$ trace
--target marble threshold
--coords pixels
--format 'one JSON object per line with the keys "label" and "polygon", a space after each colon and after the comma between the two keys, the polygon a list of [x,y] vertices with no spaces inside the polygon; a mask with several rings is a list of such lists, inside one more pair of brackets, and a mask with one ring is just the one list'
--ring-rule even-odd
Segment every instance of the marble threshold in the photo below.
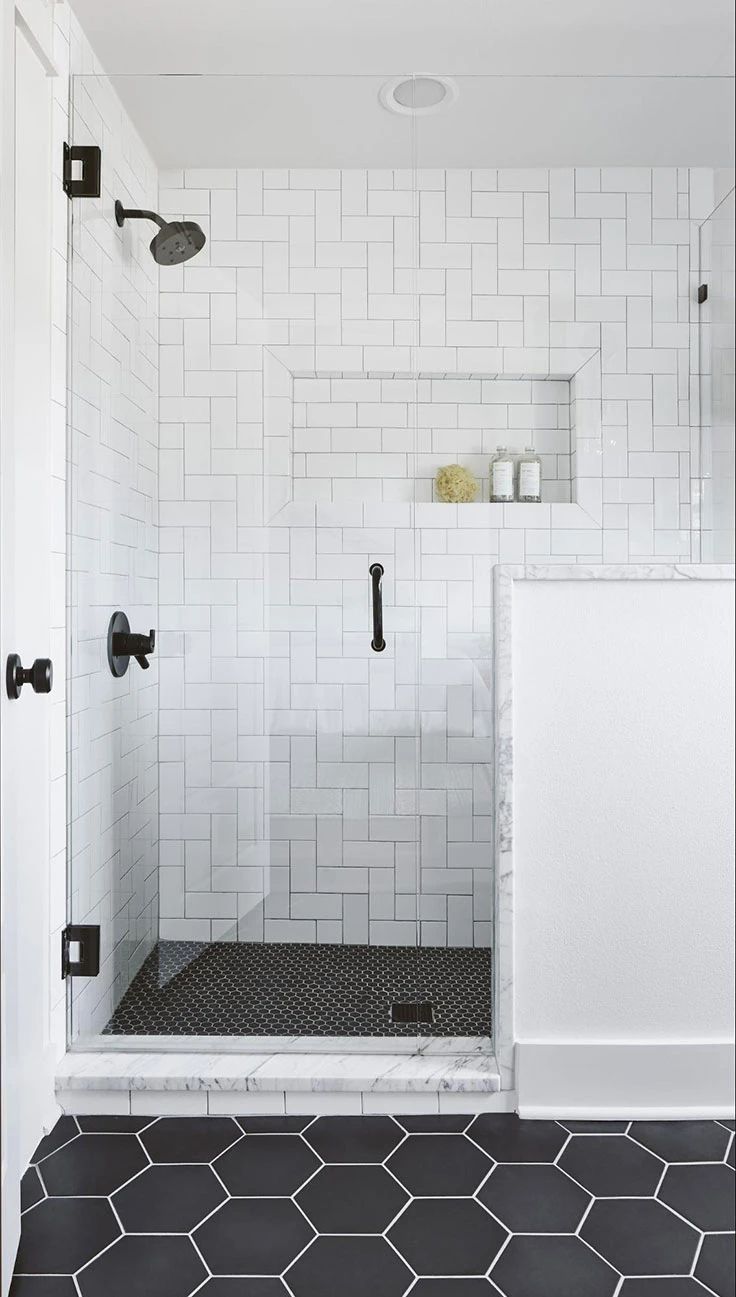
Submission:
{"label": "marble threshold", "polygon": [[276,1051],[272,1045],[261,1052],[175,1052],[111,1049],[95,1052],[68,1052],[58,1066],[55,1083],[57,1093],[75,1091],[187,1091],[259,1093],[280,1092],[360,1093],[371,1092],[428,1094],[457,1093],[493,1094],[501,1088],[500,1075],[493,1050],[457,1053],[431,1050],[408,1053],[384,1046],[383,1052],[356,1049],[357,1040],[351,1040],[348,1048],[305,1052]]}

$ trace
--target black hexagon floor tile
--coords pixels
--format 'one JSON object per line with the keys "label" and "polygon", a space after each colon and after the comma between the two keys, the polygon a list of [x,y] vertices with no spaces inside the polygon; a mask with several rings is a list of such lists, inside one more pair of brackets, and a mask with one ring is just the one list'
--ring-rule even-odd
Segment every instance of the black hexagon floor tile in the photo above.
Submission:
{"label": "black hexagon floor tile", "polygon": [[389,1117],[321,1117],[305,1131],[304,1137],[322,1160],[328,1163],[379,1163],[384,1161],[405,1137],[400,1127]]}
{"label": "black hexagon floor tile", "polygon": [[705,1236],[695,1270],[695,1277],[720,1297],[732,1297],[736,1286],[735,1240],[734,1233],[728,1234],[710,1234]]}
{"label": "black hexagon floor tile", "polygon": [[180,1236],[143,1236],[125,1235],[110,1248],[95,1259],[76,1276],[82,1297],[154,1297],[188,1297],[206,1278],[207,1272],[189,1238]]}
{"label": "black hexagon floor tile", "polygon": [[348,1291],[351,1297],[404,1297],[413,1277],[410,1271],[383,1237],[318,1237],[287,1273],[285,1278],[295,1297],[346,1297]]}
{"label": "black hexagon floor tile", "polygon": [[296,1200],[319,1234],[382,1234],[409,1200],[409,1196],[382,1166],[329,1165],[322,1168],[318,1173],[296,1196]]}
{"label": "black hexagon floor tile", "polygon": [[473,1199],[422,1199],[412,1201],[390,1230],[388,1237],[416,1274],[427,1276],[482,1276],[486,1274],[508,1235],[506,1230],[499,1224]]}
{"label": "black hexagon floor tile", "polygon": [[237,1123],[246,1134],[299,1134],[313,1121],[314,1117],[304,1116],[241,1116],[237,1118]]}
{"label": "black hexagon floor tile", "polygon": [[620,1297],[707,1297],[701,1284],[691,1277],[677,1277],[669,1276],[665,1278],[638,1278],[625,1280],[620,1291]]}
{"label": "black hexagon floor tile", "polygon": [[700,1236],[693,1228],[661,1204],[651,1199],[609,1199],[595,1201],[581,1228],[581,1236],[625,1276],[685,1274],[690,1273]]}
{"label": "black hexagon floor tile", "polygon": [[80,1116],[76,1118],[82,1133],[138,1133],[154,1123],[155,1118],[151,1117],[114,1116],[91,1115],[93,1116]]}
{"label": "black hexagon floor tile", "polygon": [[416,1284],[410,1291],[410,1297],[497,1297],[498,1290],[492,1287],[488,1280],[480,1278],[469,1278],[463,1279],[455,1277],[449,1279],[445,1278],[423,1278],[418,1280]]}
{"label": "black hexagon floor tile", "polygon": [[559,1124],[570,1133],[583,1134],[625,1134],[630,1124],[628,1121],[580,1120],[560,1119]]}
{"label": "black hexagon floor tile", "polygon": [[150,1164],[136,1135],[83,1134],[44,1160],[39,1168],[46,1191],[51,1196],[84,1196],[109,1195]]}
{"label": "black hexagon floor tile", "polygon": [[436,1134],[463,1133],[471,1123],[472,1117],[461,1114],[429,1114],[421,1115],[398,1116],[394,1118],[407,1133],[423,1133]]}
{"label": "black hexagon floor tile", "polygon": [[225,1278],[210,1278],[202,1288],[197,1290],[196,1297],[287,1297],[287,1290],[279,1278],[261,1278],[251,1277]]}
{"label": "black hexagon floor tile", "polygon": [[68,1116],[62,1116],[51,1131],[40,1142],[31,1160],[33,1164],[39,1162],[78,1136],[79,1130],[75,1118]]}
{"label": "black hexagon floor tile", "polygon": [[153,1162],[211,1162],[237,1140],[242,1138],[242,1131],[235,1121],[228,1117],[194,1117],[190,1118],[160,1118],[140,1135],[140,1139]]}
{"label": "black hexagon floor tile", "polygon": [[632,1122],[629,1135],[667,1162],[688,1162],[721,1161],[725,1155],[729,1140],[728,1132],[716,1121],[696,1121],[644,1122]]}
{"label": "black hexagon floor tile", "polygon": [[612,1297],[619,1283],[619,1275],[576,1236],[513,1236],[491,1271],[491,1279],[506,1297]]}
{"label": "black hexagon floor tile", "polygon": [[478,1199],[513,1233],[553,1234],[574,1233],[591,1201],[590,1195],[553,1165],[505,1164],[497,1166],[477,1194]]}
{"label": "black hexagon floor tile", "polygon": [[21,1237],[15,1266],[17,1274],[72,1274],[120,1235],[120,1229],[108,1201],[104,1199],[82,1198],[45,1199],[23,1217]]}
{"label": "black hexagon floor tile", "polygon": [[113,1195],[111,1200],[126,1233],[165,1234],[188,1233],[198,1225],[226,1199],[226,1192],[209,1166],[200,1164],[173,1165],[159,1164],[150,1167],[141,1175]]}
{"label": "black hexagon floor tile", "polygon": [[314,1237],[314,1231],[291,1199],[231,1199],[192,1234],[213,1275],[240,1275],[279,1276]]}
{"label": "black hexagon floor tile", "polygon": [[34,1166],[30,1166],[22,1178],[21,1185],[21,1210],[25,1211],[43,1199],[45,1195],[44,1188],[37,1170]]}
{"label": "black hexagon floor tile", "polygon": [[290,1196],[295,1193],[318,1169],[321,1164],[314,1152],[299,1135],[278,1134],[247,1135],[215,1161],[214,1167],[232,1196],[255,1197]]}
{"label": "black hexagon floor tile", "polygon": [[650,1196],[654,1194],[665,1170],[663,1162],[625,1136],[593,1135],[573,1135],[558,1161],[558,1165],[596,1197]]}
{"label": "black hexagon floor tile", "polygon": [[467,1133],[490,1157],[499,1162],[553,1162],[568,1138],[568,1134],[557,1122],[541,1120],[522,1120],[516,1115],[483,1114],[475,1118]]}
{"label": "black hexagon floor tile", "polygon": [[16,1276],[12,1280],[9,1292],[9,1297],[79,1297],[73,1278],[69,1276]]}
{"label": "black hexagon floor tile", "polygon": [[409,1135],[385,1163],[389,1169],[414,1197],[441,1197],[472,1196],[493,1167],[493,1162],[463,1135],[431,1134]]}
{"label": "black hexagon floor tile", "polygon": [[703,1164],[688,1163],[669,1166],[657,1197],[704,1232],[726,1232],[733,1229],[736,1212],[736,1175],[725,1163]]}

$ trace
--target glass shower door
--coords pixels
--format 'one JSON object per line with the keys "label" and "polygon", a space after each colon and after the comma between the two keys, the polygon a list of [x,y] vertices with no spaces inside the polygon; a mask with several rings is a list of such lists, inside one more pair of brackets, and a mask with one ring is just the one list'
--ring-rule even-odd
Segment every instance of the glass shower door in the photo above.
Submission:
{"label": "glass shower door", "polygon": [[701,403],[701,561],[731,564],[734,560],[735,470],[734,455],[734,352],[735,338],[734,285],[735,260],[734,235],[735,208],[733,189],[700,228],[700,276],[708,291],[707,299],[700,307],[699,328]]}

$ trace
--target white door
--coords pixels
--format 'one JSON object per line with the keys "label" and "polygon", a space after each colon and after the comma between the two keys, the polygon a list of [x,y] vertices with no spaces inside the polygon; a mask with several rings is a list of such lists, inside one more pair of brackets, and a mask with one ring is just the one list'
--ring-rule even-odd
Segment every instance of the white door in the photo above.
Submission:
{"label": "white door", "polygon": [[14,17],[4,28],[3,66],[2,209],[2,298],[0,441],[0,816],[2,955],[0,973],[2,1028],[2,1293],[7,1294],[19,1232],[19,1182],[44,1127],[54,1121],[53,1086],[54,1053],[49,1030],[49,978],[60,973],[50,968],[49,948],[49,739],[50,697],[25,685],[18,700],[9,700],[6,690],[7,655],[19,653],[24,667],[50,655],[52,559],[50,549],[51,464],[50,423],[51,325],[51,130],[52,82],[43,46],[14,5],[8,7]]}

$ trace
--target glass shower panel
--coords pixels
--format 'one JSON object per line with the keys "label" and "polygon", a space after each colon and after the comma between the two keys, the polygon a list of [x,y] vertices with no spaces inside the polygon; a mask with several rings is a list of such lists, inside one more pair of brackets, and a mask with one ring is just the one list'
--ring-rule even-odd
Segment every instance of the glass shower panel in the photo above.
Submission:
{"label": "glass shower panel", "polygon": [[114,199],[122,194],[144,207],[157,206],[158,169],[130,126],[126,112],[104,77],[79,77],[72,86],[73,138],[76,145],[98,145],[103,151],[101,198],[78,199],[71,204],[69,294],[68,501],[68,823],[69,921],[100,927],[100,976],[70,979],[70,1037],[75,1042],[98,1036],[158,941],[159,911],[158,802],[159,666],[156,652],[144,672],[135,662],[125,677],[114,678],[108,662],[108,628],[114,612],[125,612],[133,632],[146,634],[159,626],[157,565],[158,481],[158,273],[141,232],[131,231],[124,248],[113,219]]}
{"label": "glass shower panel", "polygon": [[[410,118],[388,114],[378,101],[383,78],[77,77],[73,87],[76,142],[102,146],[102,198],[72,203],[69,456],[70,746],[70,920],[101,927],[101,975],[70,981],[71,1041],[85,1047],[124,1042],[202,1047],[214,1037],[368,1035],[434,1033],[438,1025],[413,1021],[418,1001],[436,1001],[444,969],[419,957],[444,941],[437,900],[419,897],[420,810],[416,510],[416,195]],[[115,200],[173,221],[197,221],[207,242],[187,264],[157,265],[147,249],[156,225],[135,217],[116,223]],[[133,633],[157,632],[146,669],[131,656],[125,675],[111,674],[107,630],[115,612],[126,613]],[[375,652],[371,567],[380,564],[385,650]],[[392,1004],[409,1004],[407,1021],[392,1019]]]}
{"label": "glass shower panel", "polygon": [[734,304],[734,276],[736,269],[734,251],[734,228],[735,214],[733,189],[700,227],[700,277],[708,291],[707,300],[700,306],[699,329],[701,404],[701,561],[728,564],[734,561],[735,468],[734,455],[734,350],[736,339]]}

